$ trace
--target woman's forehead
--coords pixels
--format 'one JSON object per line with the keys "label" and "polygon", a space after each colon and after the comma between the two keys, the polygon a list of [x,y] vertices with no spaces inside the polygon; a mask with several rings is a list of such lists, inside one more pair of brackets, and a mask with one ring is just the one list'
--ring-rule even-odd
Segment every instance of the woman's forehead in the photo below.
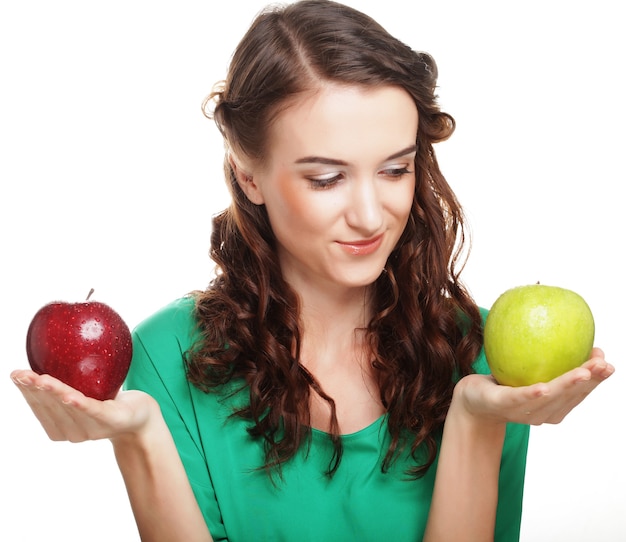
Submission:
{"label": "woman's forehead", "polygon": [[393,86],[366,87],[332,84],[321,87],[317,92],[302,95],[278,114],[268,131],[268,153],[279,151],[292,155],[293,160],[307,156],[325,156],[352,161],[365,152],[376,152],[383,156],[390,156],[410,146],[415,142],[418,124],[417,108],[411,96],[403,89]]}

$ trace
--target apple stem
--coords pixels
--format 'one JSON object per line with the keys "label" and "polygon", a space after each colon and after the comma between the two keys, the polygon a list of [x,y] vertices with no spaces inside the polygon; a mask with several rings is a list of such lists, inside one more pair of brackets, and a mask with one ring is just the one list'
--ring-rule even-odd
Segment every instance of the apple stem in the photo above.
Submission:
{"label": "apple stem", "polygon": [[87,296],[86,301],[90,301],[89,300],[91,296],[94,292],[94,288],[91,288]]}

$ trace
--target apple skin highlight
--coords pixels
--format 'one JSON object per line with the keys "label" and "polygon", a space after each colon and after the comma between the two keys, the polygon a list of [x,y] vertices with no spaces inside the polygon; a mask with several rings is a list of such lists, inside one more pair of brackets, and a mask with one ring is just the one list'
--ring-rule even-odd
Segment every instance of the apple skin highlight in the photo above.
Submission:
{"label": "apple skin highlight", "polygon": [[512,386],[523,386],[541,382],[547,382],[584,363],[589,358],[594,342],[595,324],[592,312],[584,299],[574,291],[554,286],[534,284],[513,288],[506,291],[496,300],[487,316],[484,333],[484,344],[487,361],[494,377],[500,384]]}
{"label": "apple skin highlight", "polygon": [[132,342],[130,330],[119,314],[106,304],[94,301],[87,301],[79,303],[53,302],[44,306],[35,314],[29,326],[26,341],[27,357],[32,370],[40,374],[49,374],[92,398],[103,400],[115,398],[128,372],[132,356]]}

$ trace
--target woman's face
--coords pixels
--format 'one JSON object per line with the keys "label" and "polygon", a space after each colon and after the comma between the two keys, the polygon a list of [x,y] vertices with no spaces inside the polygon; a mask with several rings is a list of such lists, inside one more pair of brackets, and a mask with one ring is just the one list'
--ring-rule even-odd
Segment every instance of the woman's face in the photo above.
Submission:
{"label": "woman's face", "polygon": [[265,205],[278,245],[280,263],[285,278],[294,289],[328,287],[361,288],[371,284],[378,278],[406,225],[412,204],[415,182],[414,160],[418,118],[417,108],[407,91],[391,86],[366,89],[354,86],[331,85],[323,86],[321,91],[296,102],[281,113],[269,131],[268,155],[264,167],[251,170],[251,179],[244,181],[244,190],[253,202]]}

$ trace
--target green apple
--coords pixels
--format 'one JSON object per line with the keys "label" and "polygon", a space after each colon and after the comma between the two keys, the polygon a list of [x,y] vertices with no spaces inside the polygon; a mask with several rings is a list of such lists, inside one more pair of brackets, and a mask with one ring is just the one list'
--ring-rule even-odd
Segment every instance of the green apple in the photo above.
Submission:
{"label": "green apple", "polygon": [[484,344],[487,361],[494,377],[501,385],[520,386],[549,381],[582,364],[589,358],[593,345],[595,330],[594,318],[586,301],[578,294],[570,290],[554,286],[536,284],[516,287],[506,291],[496,300],[487,316],[484,332]]}

